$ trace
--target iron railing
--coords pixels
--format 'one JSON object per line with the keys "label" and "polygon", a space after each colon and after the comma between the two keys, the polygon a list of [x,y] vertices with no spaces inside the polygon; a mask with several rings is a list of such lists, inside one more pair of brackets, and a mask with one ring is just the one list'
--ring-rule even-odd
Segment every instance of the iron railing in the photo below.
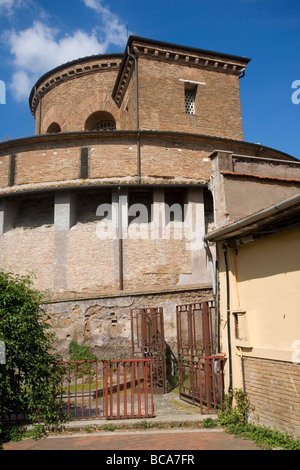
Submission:
{"label": "iron railing", "polygon": [[54,390],[55,401],[59,401],[61,411],[67,415],[68,419],[82,419],[101,418],[108,419],[145,418],[154,416],[153,386],[152,375],[152,359],[129,359],[125,360],[76,361],[67,361],[54,364],[57,372],[61,375],[60,387]]}
{"label": "iron railing", "polygon": [[198,356],[182,355],[179,361],[179,394],[181,399],[189,403],[200,407],[201,414],[215,413],[220,405],[221,407],[223,403],[223,369],[222,365],[225,357],[220,355],[204,356]]}
{"label": "iron railing", "polygon": [[225,358],[223,355],[216,355],[215,356],[201,357],[198,360],[199,388],[199,397],[201,414],[207,413],[216,412],[218,407],[223,405],[223,377],[222,364]]}

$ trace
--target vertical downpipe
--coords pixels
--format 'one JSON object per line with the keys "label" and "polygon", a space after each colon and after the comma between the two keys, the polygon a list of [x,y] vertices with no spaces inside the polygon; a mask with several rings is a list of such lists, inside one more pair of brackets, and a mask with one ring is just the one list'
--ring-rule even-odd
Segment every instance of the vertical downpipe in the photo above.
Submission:
{"label": "vertical downpipe", "polygon": [[226,274],[226,279],[227,301],[227,325],[228,345],[229,367],[229,384],[228,393],[229,397],[232,397],[232,364],[231,343],[231,339],[230,318],[230,296],[229,275],[228,266],[227,253],[227,249],[225,243],[223,246],[223,250],[225,262]]}
{"label": "vertical downpipe", "polygon": [[[129,45],[127,49],[128,56],[132,58],[134,60],[135,64],[135,90],[136,112],[136,130],[139,131],[139,99],[138,78],[138,60],[136,56],[131,54],[129,51]],[[140,184],[141,182],[141,161],[140,140],[140,132],[138,132],[137,137],[137,183]]]}
{"label": "vertical downpipe", "polygon": [[118,227],[119,249],[119,289],[122,291],[124,287],[123,268],[123,229],[122,222],[123,224],[122,217],[122,210],[121,193],[121,189],[119,186],[118,191]]}

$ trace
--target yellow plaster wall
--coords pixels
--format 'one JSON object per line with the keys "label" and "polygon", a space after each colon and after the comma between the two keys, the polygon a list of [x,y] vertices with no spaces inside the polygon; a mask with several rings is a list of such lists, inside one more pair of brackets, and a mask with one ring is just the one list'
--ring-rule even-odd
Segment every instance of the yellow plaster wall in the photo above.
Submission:
{"label": "yellow plaster wall", "polygon": [[[242,388],[242,381],[241,356],[276,361],[283,361],[292,364],[300,360],[300,275],[299,271],[300,263],[300,228],[298,228],[242,246],[236,249],[228,249],[228,256],[230,292],[230,314],[233,384],[233,388]],[[220,245],[219,249],[220,261],[220,332],[221,351],[228,354],[226,279],[224,257]],[[236,315],[239,319],[239,337],[236,336],[235,327]],[[228,387],[228,362],[226,366],[225,382]]]}

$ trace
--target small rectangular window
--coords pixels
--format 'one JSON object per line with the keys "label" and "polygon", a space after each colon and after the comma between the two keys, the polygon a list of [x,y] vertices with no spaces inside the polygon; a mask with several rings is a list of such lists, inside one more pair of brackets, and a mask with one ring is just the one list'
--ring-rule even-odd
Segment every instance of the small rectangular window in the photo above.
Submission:
{"label": "small rectangular window", "polygon": [[197,86],[191,86],[190,84],[186,84],[185,87],[185,110],[186,114],[190,114],[194,115],[195,113],[195,102],[196,96]]}
{"label": "small rectangular window", "polygon": [[17,155],[13,154],[10,157],[10,165],[9,182],[9,186],[14,186],[15,184],[16,165],[16,156]]}
{"label": "small rectangular window", "polygon": [[80,174],[80,178],[82,179],[86,179],[88,178],[89,168],[89,163],[88,148],[82,148],[81,151],[81,157]]}

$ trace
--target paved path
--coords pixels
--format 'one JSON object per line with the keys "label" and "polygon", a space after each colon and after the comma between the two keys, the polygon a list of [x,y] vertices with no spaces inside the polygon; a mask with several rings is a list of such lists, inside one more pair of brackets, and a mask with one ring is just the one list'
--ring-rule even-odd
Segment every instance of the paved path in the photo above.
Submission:
{"label": "paved path", "polygon": [[91,434],[86,433],[76,434],[69,436],[63,435],[37,440],[24,440],[20,442],[11,442],[4,445],[4,450],[102,450],[116,452],[123,450],[144,451],[164,451],[163,454],[168,450],[190,451],[197,450],[259,450],[252,441],[244,440],[225,433],[221,430],[201,430],[146,431],[116,432],[98,432]]}

